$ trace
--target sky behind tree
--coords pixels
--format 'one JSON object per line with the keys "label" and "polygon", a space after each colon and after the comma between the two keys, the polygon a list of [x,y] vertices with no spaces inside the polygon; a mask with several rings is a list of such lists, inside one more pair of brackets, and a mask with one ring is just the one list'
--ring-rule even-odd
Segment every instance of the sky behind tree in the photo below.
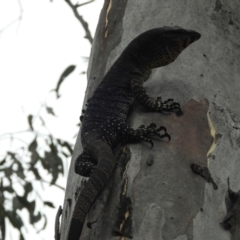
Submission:
{"label": "sky behind tree", "polygon": [[[10,143],[9,139],[1,136],[6,133],[11,132],[16,132],[28,129],[27,117],[30,113],[34,115],[38,113],[41,105],[47,104],[48,106],[53,107],[56,117],[51,116],[42,110],[41,113],[47,125],[49,130],[54,136],[74,143],[78,129],[76,125],[79,121],[87,81],[86,74],[80,74],[87,70],[87,62],[85,58],[89,56],[91,47],[88,40],[84,39],[84,30],[65,1],[53,0],[55,1],[23,0],[9,0],[7,1],[0,1],[0,64],[1,68],[0,75],[0,99],[1,111],[0,138],[1,142],[0,151],[0,157],[7,151],[17,149],[23,143],[16,141],[14,144]],[[58,206],[63,204],[64,196],[64,192],[56,188],[52,187],[42,188],[43,199],[53,201],[57,209],[52,210],[48,208],[44,209],[48,214],[48,226],[42,233],[36,234],[34,229],[29,226],[24,230],[25,236],[29,239],[48,239],[54,237],[54,219]],[[94,34],[103,1],[99,0],[78,9],[80,13],[88,23],[92,34]],[[60,90],[61,97],[58,101],[55,94],[49,91],[55,88],[61,74],[69,65],[75,65],[77,66],[73,73],[65,80]],[[57,183],[65,188],[68,167],[70,162],[65,165],[65,175]],[[18,134],[18,137],[30,142],[32,140],[30,134]],[[16,238],[17,231],[10,232],[12,233],[7,232],[7,240]],[[42,223],[38,224],[37,229],[41,228]]]}

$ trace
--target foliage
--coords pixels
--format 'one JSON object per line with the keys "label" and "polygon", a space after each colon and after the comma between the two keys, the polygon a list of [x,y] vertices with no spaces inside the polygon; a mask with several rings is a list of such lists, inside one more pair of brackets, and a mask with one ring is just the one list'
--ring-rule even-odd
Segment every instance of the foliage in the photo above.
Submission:
{"label": "foliage", "polygon": [[[43,183],[63,189],[62,187],[57,185],[56,182],[60,174],[64,173],[63,161],[72,155],[73,144],[62,139],[56,138],[49,132],[43,117],[40,115],[43,107],[49,115],[55,116],[53,108],[46,105],[42,106],[37,115],[29,114],[27,118],[29,129],[15,133],[8,133],[0,136],[0,140],[3,138],[9,138],[13,143],[20,140],[23,146],[13,151],[7,151],[2,159],[0,159],[0,239],[4,240],[6,235],[7,219],[14,228],[18,230],[20,234],[20,240],[25,239],[21,229],[27,224],[22,215],[22,210],[27,210],[29,217],[29,222],[33,225],[43,220],[43,227],[37,231],[43,230],[46,226],[47,222],[47,218],[43,211],[39,212],[35,206],[40,204],[54,209],[54,204],[48,201],[44,201],[36,188],[36,184]],[[73,13],[82,26],[86,34],[85,37],[91,44],[93,39],[88,27],[88,24],[78,12],[78,8],[94,1],[93,0],[80,4],[74,4],[69,0],[64,0],[73,11]],[[56,93],[56,99],[60,98],[59,90],[61,85],[68,75],[72,73],[75,69],[75,65],[71,65],[63,71],[55,89],[51,90]],[[27,134],[32,139],[28,142],[24,142],[22,138],[16,137],[20,134]],[[19,0],[20,16],[16,21],[21,21],[23,12],[20,0]],[[13,23],[11,23],[2,29],[0,32],[1,33]],[[39,129],[39,121],[41,124],[41,132]],[[51,179],[46,180],[46,176]]]}
{"label": "foliage", "polygon": [[[12,226],[20,231],[20,238],[24,239],[22,228],[26,223],[21,216],[22,212],[21,210],[25,209],[29,215],[29,221],[32,225],[43,219],[44,222],[41,230],[44,229],[47,223],[47,216],[42,212],[36,212],[36,198],[39,204],[53,208],[54,208],[53,202],[45,201],[41,198],[36,186],[37,183],[43,183],[64,189],[56,184],[59,175],[64,173],[63,160],[71,156],[72,154],[73,145],[66,141],[58,138],[54,138],[50,133],[46,134],[39,132],[39,128],[35,128],[34,123],[37,121],[41,121],[42,127],[46,132],[47,130],[46,124],[40,114],[41,112],[36,116],[30,115],[27,118],[29,126],[29,130],[19,132],[31,134],[32,140],[28,143],[23,143],[21,147],[13,151],[7,151],[4,157],[0,162],[0,221],[1,239],[5,239],[6,225],[7,218],[12,225]],[[10,138],[12,142],[20,140],[15,136],[20,133],[10,133],[0,136],[3,138]],[[49,114],[54,115],[53,109],[47,106],[44,106],[46,110]],[[49,179],[47,181],[45,176]]]}

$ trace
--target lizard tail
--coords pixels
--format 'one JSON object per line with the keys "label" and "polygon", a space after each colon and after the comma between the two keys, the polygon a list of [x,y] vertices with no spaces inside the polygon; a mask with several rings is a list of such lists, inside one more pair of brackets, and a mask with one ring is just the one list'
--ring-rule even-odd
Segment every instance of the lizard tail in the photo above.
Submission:
{"label": "lizard tail", "polygon": [[89,211],[92,204],[101,190],[103,189],[105,185],[108,181],[113,171],[115,164],[114,157],[111,149],[108,145],[104,143],[97,144],[97,148],[95,144],[94,154],[97,158],[98,164],[96,168],[86,184],[85,184],[83,189],[79,195],[77,199],[70,224],[69,234],[67,240],[78,240],[81,234],[85,219]]}

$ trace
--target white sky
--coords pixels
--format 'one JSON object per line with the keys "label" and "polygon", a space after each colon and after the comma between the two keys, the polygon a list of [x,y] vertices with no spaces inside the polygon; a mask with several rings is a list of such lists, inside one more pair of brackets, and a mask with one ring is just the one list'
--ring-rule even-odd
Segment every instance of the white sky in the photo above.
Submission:
{"label": "white sky", "polygon": [[[75,139],[73,137],[78,131],[77,125],[81,111],[82,103],[86,86],[86,75],[79,74],[87,69],[87,64],[82,57],[88,57],[90,53],[90,45],[88,41],[83,38],[85,34],[83,29],[64,0],[31,0],[21,0],[23,11],[22,16],[22,20],[13,24],[0,34],[0,105],[1,113],[0,136],[0,160],[5,152],[20,146],[20,142],[14,145],[10,145],[9,141],[1,139],[1,135],[7,132],[14,132],[29,129],[26,118],[28,114],[36,115],[42,103],[46,102],[49,106],[54,108],[54,112],[58,116],[55,118],[45,113],[44,108],[41,114],[50,130],[54,136],[74,143]],[[48,225],[46,229],[39,234],[35,234],[35,230],[29,226],[24,231],[26,239],[53,239],[54,235],[54,220],[57,209],[59,205],[63,205],[64,196],[64,192],[53,187],[49,189],[46,186],[41,196],[45,201],[52,201],[57,208],[53,210],[46,207],[42,210],[48,213]],[[18,0],[0,0],[0,30],[19,17],[20,14]],[[101,8],[103,4],[103,0],[95,0],[95,2],[80,8],[79,12],[90,25],[90,29],[93,35],[95,30]],[[65,81],[60,89],[61,98],[57,101],[54,93],[48,93],[51,89],[55,88],[57,82],[62,72],[71,64],[78,65],[76,69]],[[7,234],[7,240],[14,239],[19,239],[14,231]],[[58,183],[65,188],[66,182],[66,174]],[[21,135],[17,137],[25,137],[29,140],[29,136]],[[69,166],[68,162],[65,166]],[[78,1],[81,3],[85,1]]]}

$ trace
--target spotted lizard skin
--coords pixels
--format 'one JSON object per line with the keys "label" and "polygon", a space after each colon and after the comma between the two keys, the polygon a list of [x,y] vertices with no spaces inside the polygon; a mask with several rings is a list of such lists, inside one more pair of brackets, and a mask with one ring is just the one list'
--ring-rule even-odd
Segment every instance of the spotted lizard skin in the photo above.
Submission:
{"label": "spotted lizard skin", "polygon": [[128,113],[134,99],[147,109],[154,112],[160,112],[181,111],[179,104],[170,99],[166,101],[162,101],[160,97],[154,99],[149,96],[143,86],[144,82],[150,74],[151,69],[168,65],[175,60],[184,49],[192,43],[200,38],[201,35],[196,31],[188,30],[178,27],[163,27],[149,30],[136,37],[126,48],[104,77],[88,102],[86,110],[82,119],[81,139],[83,148],[83,153],[77,157],[75,164],[75,172],[86,177],[90,177],[77,199],[71,220],[68,236],[67,240],[79,240],[84,222],[92,203],[108,181],[113,171],[115,164],[114,158],[112,150],[119,142],[135,142],[144,141],[148,142],[153,146],[152,140],[148,138],[151,135],[156,135],[161,138],[165,137],[170,138],[164,126],[158,127],[153,123],[146,127],[142,125],[138,129],[134,130],[126,124]]}

